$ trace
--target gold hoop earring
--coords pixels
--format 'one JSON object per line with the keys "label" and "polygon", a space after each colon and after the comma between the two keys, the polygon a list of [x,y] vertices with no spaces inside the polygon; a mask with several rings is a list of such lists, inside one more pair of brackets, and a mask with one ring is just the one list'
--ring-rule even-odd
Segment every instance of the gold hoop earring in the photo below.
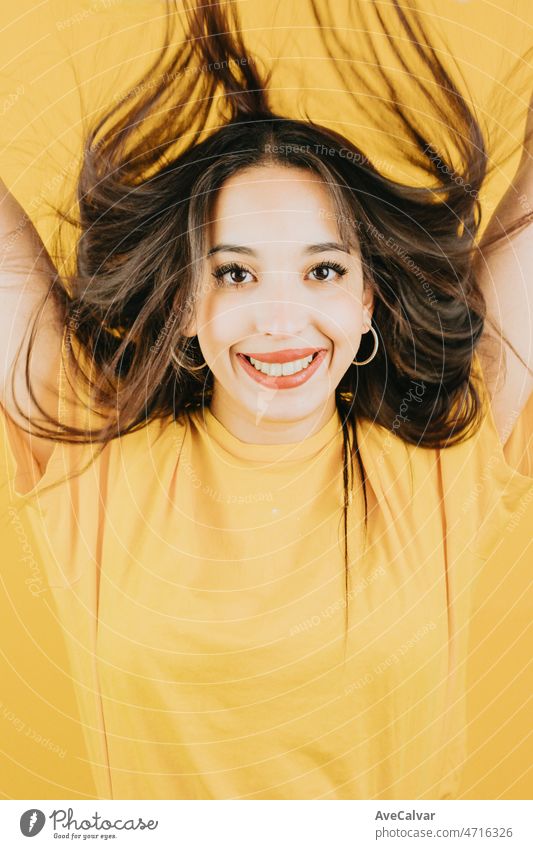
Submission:
{"label": "gold hoop earring", "polygon": [[362,361],[356,361],[355,358],[352,362],[353,365],[360,366],[365,365],[374,359],[377,353],[379,345],[379,339],[377,333],[375,329],[371,324],[369,328],[373,335],[374,339],[374,347],[372,352],[370,356],[366,359]]}
{"label": "gold hoop earring", "polygon": [[170,353],[171,353],[171,357],[174,362],[178,367],[188,371],[194,372],[202,370],[203,368],[207,366],[207,364],[204,360],[204,363],[198,366],[192,366],[184,364],[179,358],[175,350],[173,348]]}

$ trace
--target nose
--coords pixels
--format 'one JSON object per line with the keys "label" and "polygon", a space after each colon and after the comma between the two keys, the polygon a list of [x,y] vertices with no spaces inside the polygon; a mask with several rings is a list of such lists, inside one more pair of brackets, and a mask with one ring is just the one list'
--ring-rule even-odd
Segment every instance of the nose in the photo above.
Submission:
{"label": "nose", "polygon": [[264,288],[255,306],[255,321],[257,333],[268,335],[289,335],[296,338],[307,325],[307,316],[306,305],[299,291],[291,292],[292,285],[296,290],[295,281],[290,280],[289,275],[284,280],[268,287],[268,294]]}

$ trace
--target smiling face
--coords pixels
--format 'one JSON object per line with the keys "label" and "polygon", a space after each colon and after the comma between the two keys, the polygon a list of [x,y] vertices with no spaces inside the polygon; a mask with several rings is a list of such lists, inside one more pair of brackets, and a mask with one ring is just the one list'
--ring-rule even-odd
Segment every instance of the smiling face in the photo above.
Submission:
{"label": "smiling face", "polygon": [[258,166],[241,171],[228,179],[218,193],[209,230],[209,244],[202,290],[188,334],[197,335],[202,354],[214,376],[211,412],[235,436],[245,442],[264,443],[296,442],[318,431],[335,413],[335,390],[356,355],[363,333],[369,328],[373,304],[371,291],[364,287],[359,251],[341,244],[329,189],[317,174],[280,166]]}

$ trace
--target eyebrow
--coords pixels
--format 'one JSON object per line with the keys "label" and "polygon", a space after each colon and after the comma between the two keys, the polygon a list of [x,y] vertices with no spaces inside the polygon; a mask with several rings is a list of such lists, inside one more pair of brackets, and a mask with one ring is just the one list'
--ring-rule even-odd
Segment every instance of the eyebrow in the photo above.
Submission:
{"label": "eyebrow", "polygon": [[[337,242],[322,242],[320,243],[311,244],[302,249],[305,255],[326,251],[337,251],[345,253],[349,253],[349,247]],[[249,247],[242,245],[227,244],[221,243],[211,248],[207,254],[207,258],[215,253],[225,251],[254,256],[257,256],[257,253]]]}

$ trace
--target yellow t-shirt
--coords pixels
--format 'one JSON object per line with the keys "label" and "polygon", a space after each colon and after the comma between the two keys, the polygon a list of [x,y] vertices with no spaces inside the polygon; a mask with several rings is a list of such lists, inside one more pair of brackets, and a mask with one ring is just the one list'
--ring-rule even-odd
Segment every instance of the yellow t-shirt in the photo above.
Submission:
{"label": "yellow t-shirt", "polygon": [[[176,421],[158,421],[110,443],[85,471],[54,489],[42,490],[89,452],[57,445],[40,483],[24,496],[14,486],[16,472],[23,473],[25,460],[13,426],[0,416],[4,491],[10,493],[10,504],[34,529],[46,575],[39,588],[55,602],[66,636],[88,750],[100,798],[207,799],[449,799],[457,794],[465,751],[464,684],[471,585],[505,525],[515,520],[533,488],[530,443],[533,419],[531,398],[505,448],[501,447],[489,409],[478,434],[458,446],[436,451],[408,445],[396,434],[365,420],[357,424],[358,443],[367,475],[369,521],[366,551],[362,551],[364,504],[358,483],[349,509],[349,585],[346,597],[342,513],[341,423],[337,412],[316,434],[298,444],[265,445],[241,443],[206,408]],[[347,600],[348,632],[344,643]]]}

